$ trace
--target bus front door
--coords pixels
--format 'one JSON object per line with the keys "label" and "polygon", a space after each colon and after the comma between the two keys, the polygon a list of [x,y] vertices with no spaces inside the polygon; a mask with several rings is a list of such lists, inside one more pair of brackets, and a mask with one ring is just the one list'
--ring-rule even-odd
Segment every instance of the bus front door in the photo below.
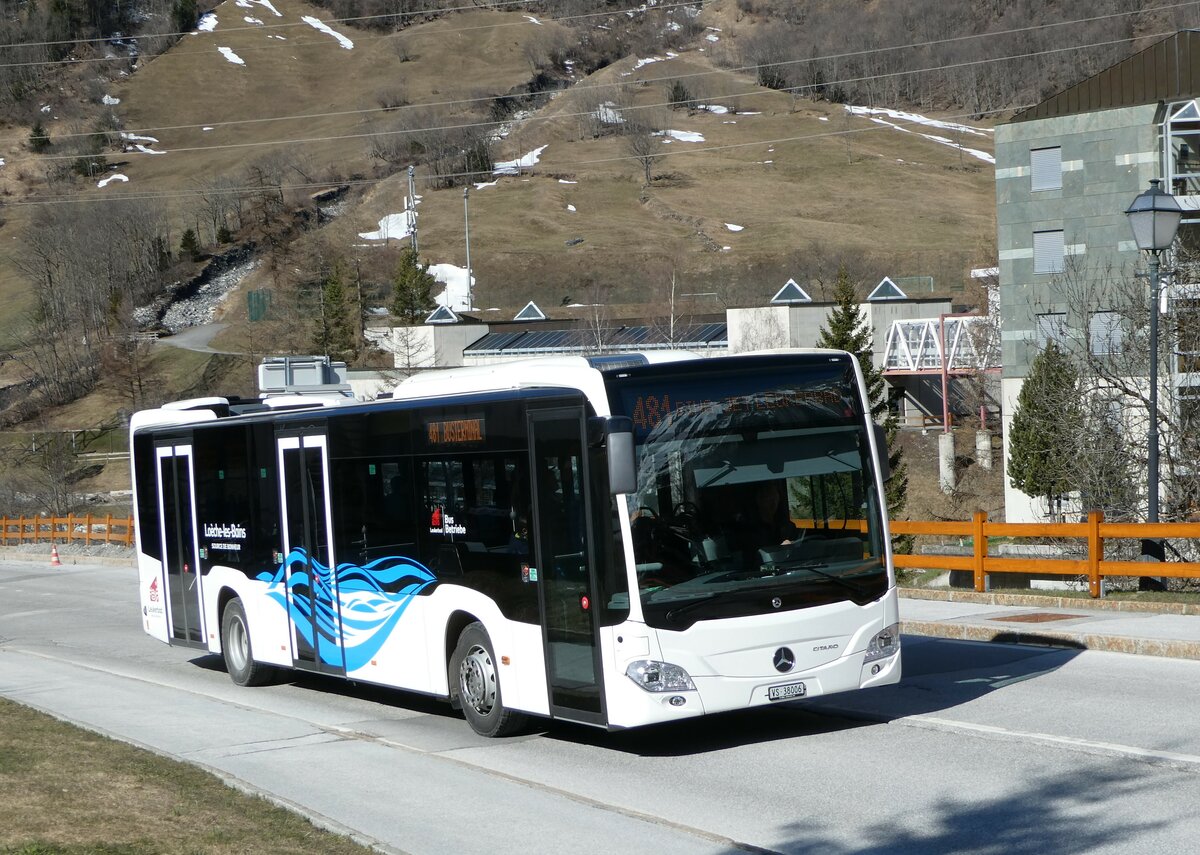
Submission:
{"label": "bus front door", "polygon": [[161,528],[165,594],[172,643],[206,647],[201,598],[201,577],[198,556],[199,552],[194,511],[194,481],[191,444],[161,444],[156,448],[158,497]]}
{"label": "bus front door", "polygon": [[557,717],[594,724],[605,723],[595,608],[596,586],[589,557],[594,554],[586,485],[585,425],[580,407],[529,412],[535,550],[533,554],[542,623],[551,714]]}
{"label": "bus front door", "polygon": [[325,435],[303,434],[277,437],[284,562],[289,615],[291,619],[292,654],[294,667],[326,673],[345,674],[340,613],[333,549],[326,439]]}

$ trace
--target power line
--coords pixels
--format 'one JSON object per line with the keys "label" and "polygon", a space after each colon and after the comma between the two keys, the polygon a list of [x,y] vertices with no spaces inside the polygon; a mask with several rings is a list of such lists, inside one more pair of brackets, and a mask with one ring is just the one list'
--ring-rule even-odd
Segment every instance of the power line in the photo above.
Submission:
{"label": "power line", "polygon": [[[654,13],[671,11],[678,8],[695,6],[694,0],[649,6],[641,5],[627,9],[618,9],[556,17],[538,17],[534,20],[529,20],[532,16],[524,16],[526,20],[474,25],[438,30],[435,35],[447,35],[484,29],[517,26],[534,26],[546,23],[558,23],[602,17],[606,18],[633,12]],[[81,59],[55,60],[42,60],[14,63],[0,63],[0,68],[28,67],[50,65],[77,65],[115,61],[116,58],[94,57]],[[220,34],[281,28],[312,27],[306,21],[221,28]],[[491,3],[482,3],[477,6],[453,7],[443,11],[485,11],[514,2],[527,3],[536,0],[498,0]],[[322,20],[323,24],[339,23],[407,15],[421,15],[429,13],[398,13],[394,15],[382,15]],[[324,38],[310,41],[289,43],[286,47],[337,46]],[[356,34],[356,41],[370,41],[392,37],[402,30],[381,34]],[[8,48],[78,43],[74,41],[36,43],[16,43],[0,46]],[[139,39],[199,35],[199,31],[133,37]],[[238,49],[249,53],[281,47],[277,45],[266,45],[258,47],[242,47]],[[207,51],[185,51],[171,52],[175,57],[207,54]],[[110,39],[92,39],[84,42],[108,42]]]}
{"label": "power line", "polygon": [[[332,185],[354,187],[378,185],[396,176],[392,175],[376,179],[338,180],[213,188],[184,189],[169,191],[150,191],[103,195],[61,194],[57,196],[45,196],[35,200],[7,202],[10,207],[61,204],[190,198],[201,196],[232,195],[268,191],[275,193],[282,191],[327,189]],[[895,127],[872,124],[867,127],[775,138],[760,138],[755,140],[696,148],[676,148],[653,156],[658,160],[681,155],[707,154],[755,146],[808,141],[895,129]],[[561,170],[616,162],[637,161],[631,154],[558,163],[554,166]],[[493,172],[465,171],[452,173],[440,173],[432,177],[440,180],[461,178],[496,177]],[[902,127],[927,127],[919,122],[896,119],[895,123]],[[1020,110],[1034,105],[1029,104],[987,111],[983,113],[1001,113],[1013,109]],[[948,119],[968,118],[981,114],[972,112],[944,117]]]}
{"label": "power line", "polygon": [[[425,132],[498,127],[509,122],[492,120],[479,122],[466,122],[447,125],[364,132],[315,137],[265,140],[204,146],[193,146],[163,150],[161,154],[217,151],[360,140]],[[965,68],[1125,43],[1132,38],[1124,38],[1080,45],[1073,45],[1012,55],[870,75],[866,75],[822,82],[818,84],[805,84],[778,91],[796,92],[833,86]],[[592,115],[594,111],[586,111],[529,117],[526,121],[547,121],[575,118]],[[17,159],[13,162],[76,160],[80,153],[42,156],[31,155]],[[658,109],[671,106],[672,101],[648,105],[636,105],[621,108],[628,111]],[[752,90],[722,97],[739,97],[764,93],[760,86]],[[1145,35],[1140,37],[1161,37],[1171,33],[1166,32]],[[677,80],[678,75],[660,80]]]}
{"label": "power line", "polygon": [[[921,42],[844,52],[819,56],[748,65],[661,77],[641,78],[639,82],[648,83],[691,79],[721,74],[731,74],[806,63],[824,62],[878,53],[913,49],[958,42],[966,40],[1023,33],[1063,26],[1068,26],[1133,15],[1200,5],[1200,0],[1182,2],[1130,12],[1123,12],[977,34],[971,34]],[[475,98],[453,99],[392,107],[363,108],[352,110],[223,121],[200,121],[184,125],[154,126],[130,129],[125,132],[138,134],[204,127],[218,127],[279,121],[289,121],[355,115],[364,115],[434,107],[461,106],[494,101],[507,96],[480,96]],[[1163,34],[1150,34],[1088,45],[1052,49],[1019,55],[1015,59],[1087,47],[1104,46]],[[861,77],[850,80],[824,82],[825,86],[907,74],[924,73],[925,69],[913,70]],[[570,87],[573,92],[621,87],[628,84],[622,81],[610,83],[584,83]],[[563,90],[549,89],[530,92],[527,97],[550,95]],[[56,135],[58,139],[95,135],[90,133]],[[440,35],[458,32],[460,30],[442,30],[429,35]],[[674,7],[665,5],[647,8],[662,10]],[[19,143],[20,139],[10,138],[0,142]],[[327,44],[324,40],[310,44]],[[1008,57],[994,58],[998,62]],[[980,60],[979,64],[994,60]],[[790,91],[803,87],[789,87]],[[566,18],[546,20],[570,20]],[[692,4],[680,3],[675,6]]]}
{"label": "power line", "polygon": [[[891,51],[928,47],[968,40],[1016,34],[1130,16],[1165,11],[1199,5],[1200,0],[1186,0],[1176,3],[1128,11],[1055,22],[876,48],[868,48],[816,57],[772,63],[763,63],[752,67],[772,67],[796,63],[825,61]],[[694,7],[694,0],[651,6],[642,5],[629,9],[620,9],[558,17],[538,17],[539,22],[564,22],[639,12],[661,12],[683,7]],[[530,20],[524,20],[442,29],[428,35],[443,36],[457,33],[511,26],[534,25]],[[47,60],[22,63],[0,63],[0,68],[115,61],[110,58],[89,58],[77,60]],[[451,7],[439,11],[467,11],[479,9],[490,9],[515,2],[534,2],[534,0],[498,0],[491,3],[481,3],[477,6]],[[423,14],[427,13],[398,13],[352,18],[329,19],[321,22],[326,24]],[[222,28],[221,33],[270,28],[310,26],[304,22],[256,26]],[[289,43],[290,48],[315,46],[334,47],[336,43],[323,39]],[[392,37],[401,31],[378,35],[357,34],[356,38],[363,41]],[[240,47],[241,51],[249,53],[282,47],[278,45],[266,45],[259,47]],[[171,56],[207,55],[207,51],[175,51]],[[194,30],[186,33],[161,34],[165,36],[198,35]],[[67,42],[27,43],[23,46],[73,43]],[[21,47],[18,42],[0,47]],[[151,38],[155,36],[140,36],[136,38]]]}
{"label": "power line", "polygon": [[[449,6],[424,10],[417,12],[401,12],[364,16],[359,16],[327,19],[322,23],[331,24],[357,23],[385,19],[398,19],[443,14],[451,12],[486,10],[502,6],[539,2],[539,0],[496,0],[496,2],[481,2],[460,6]],[[0,48],[33,47],[98,43],[103,44],[112,42],[112,36],[87,39],[68,39],[51,41],[3,43]],[[308,26],[303,22],[284,22],[280,23],[221,28],[223,33],[254,30],[275,29]],[[197,29],[180,32],[145,33],[125,38],[126,42],[140,39],[171,38],[197,34]]]}

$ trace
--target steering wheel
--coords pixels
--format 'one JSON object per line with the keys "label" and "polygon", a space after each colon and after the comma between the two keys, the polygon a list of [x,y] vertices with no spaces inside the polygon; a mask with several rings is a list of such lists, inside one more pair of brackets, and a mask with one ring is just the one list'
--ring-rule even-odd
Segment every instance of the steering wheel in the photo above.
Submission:
{"label": "steering wheel", "polygon": [[685,500],[678,503],[673,509],[673,515],[677,517],[684,516],[695,518],[699,516],[699,507],[693,502]]}

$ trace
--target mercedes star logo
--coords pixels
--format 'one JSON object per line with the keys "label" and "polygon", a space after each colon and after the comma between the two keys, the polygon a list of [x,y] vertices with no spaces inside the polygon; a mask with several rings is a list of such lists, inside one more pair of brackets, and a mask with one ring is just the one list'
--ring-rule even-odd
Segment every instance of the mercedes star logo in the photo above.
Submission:
{"label": "mercedes star logo", "polygon": [[782,606],[782,599],[779,597],[774,597],[771,602],[773,608],[778,609]]}
{"label": "mercedes star logo", "polygon": [[788,647],[781,647],[775,653],[773,659],[773,663],[776,670],[780,672],[786,672],[791,670],[795,664],[795,658],[793,653]]}

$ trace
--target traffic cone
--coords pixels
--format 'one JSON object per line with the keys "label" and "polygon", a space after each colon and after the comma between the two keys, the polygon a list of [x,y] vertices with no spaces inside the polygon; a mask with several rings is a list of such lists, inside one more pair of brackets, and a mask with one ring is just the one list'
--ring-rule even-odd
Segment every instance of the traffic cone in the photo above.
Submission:
{"label": "traffic cone", "polygon": [[62,566],[57,549],[56,544],[52,544],[52,548],[50,565],[54,567]]}

